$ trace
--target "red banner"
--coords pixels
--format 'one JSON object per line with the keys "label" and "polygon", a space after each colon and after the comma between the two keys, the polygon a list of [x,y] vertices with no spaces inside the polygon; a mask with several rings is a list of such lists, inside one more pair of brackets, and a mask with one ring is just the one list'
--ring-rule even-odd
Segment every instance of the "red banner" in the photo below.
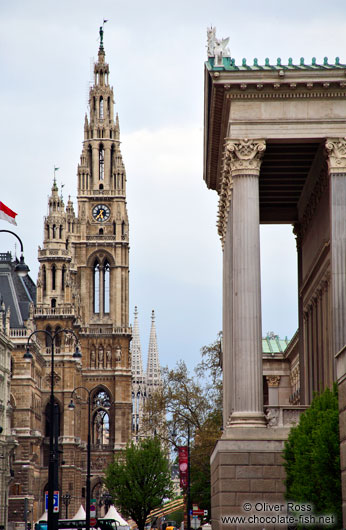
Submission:
{"label": "red banner", "polygon": [[182,489],[186,489],[188,484],[188,447],[186,446],[182,446],[178,447],[179,462],[180,482],[180,486]]}

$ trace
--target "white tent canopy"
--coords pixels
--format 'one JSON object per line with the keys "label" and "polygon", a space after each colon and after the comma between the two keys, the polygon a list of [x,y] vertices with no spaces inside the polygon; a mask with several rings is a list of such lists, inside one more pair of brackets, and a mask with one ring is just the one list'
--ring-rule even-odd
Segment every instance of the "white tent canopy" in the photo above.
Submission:
{"label": "white tent canopy", "polygon": [[118,522],[119,526],[129,528],[127,521],[125,521],[117,511],[114,505],[111,505],[107,513],[104,517],[104,519],[113,519]]}
{"label": "white tent canopy", "polygon": [[44,511],[42,515],[36,522],[38,523],[40,521],[47,521],[48,519],[48,512],[46,511]]}
{"label": "white tent canopy", "polygon": [[73,520],[85,520],[86,518],[86,513],[84,507],[81,505],[76,514],[74,515]]}

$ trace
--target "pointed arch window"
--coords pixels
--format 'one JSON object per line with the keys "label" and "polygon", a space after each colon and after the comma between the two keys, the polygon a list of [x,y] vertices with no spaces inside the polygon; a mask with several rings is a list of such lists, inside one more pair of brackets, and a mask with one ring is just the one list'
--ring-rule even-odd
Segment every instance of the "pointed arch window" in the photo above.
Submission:
{"label": "pointed arch window", "polygon": [[52,290],[55,290],[56,288],[56,267],[53,263],[51,271],[52,286]]}
{"label": "pointed arch window", "polygon": [[92,147],[90,144],[88,147],[88,165],[90,173],[91,178],[91,180],[93,176],[92,163]]}
{"label": "pointed arch window", "polygon": [[43,292],[45,292],[47,288],[47,280],[46,271],[46,267],[44,264],[42,268],[43,284]]}
{"label": "pointed arch window", "polygon": [[100,98],[99,116],[100,119],[103,119],[104,117],[104,101],[102,95]]}
{"label": "pointed arch window", "polygon": [[100,145],[99,152],[99,179],[102,180],[104,179],[104,150],[103,145]]}
{"label": "pointed arch window", "polygon": [[108,411],[111,402],[109,394],[105,390],[101,389],[94,395],[92,406],[93,410],[92,419],[92,442],[96,445],[108,445],[110,442],[110,419]]}
{"label": "pointed arch window", "polygon": [[108,118],[110,118],[111,114],[111,103],[110,96],[108,96],[107,105]]}
{"label": "pointed arch window", "polygon": [[100,266],[98,262],[99,261],[95,261],[93,271],[93,303],[94,313],[98,314],[100,311],[100,288],[99,290],[100,284]]}
{"label": "pointed arch window", "polygon": [[46,348],[50,348],[51,346],[51,338],[48,334],[49,332],[50,336],[52,334],[52,330],[51,326],[48,325],[45,330],[47,331],[47,334],[45,334],[45,342]]}
{"label": "pointed arch window", "polygon": [[104,264],[103,275],[103,294],[104,312],[105,314],[109,313],[110,309],[110,266],[107,260]]}
{"label": "pointed arch window", "polygon": [[56,353],[60,353],[61,341],[61,333],[57,333],[59,332],[61,328],[60,326],[56,326],[54,333],[57,334],[55,338]]}
{"label": "pointed arch window", "polygon": [[52,238],[55,239],[56,235],[56,225],[54,224],[52,228]]}
{"label": "pointed arch window", "polygon": [[65,264],[62,268],[61,285],[62,291],[66,290],[65,289],[65,283],[66,271],[66,267]]}

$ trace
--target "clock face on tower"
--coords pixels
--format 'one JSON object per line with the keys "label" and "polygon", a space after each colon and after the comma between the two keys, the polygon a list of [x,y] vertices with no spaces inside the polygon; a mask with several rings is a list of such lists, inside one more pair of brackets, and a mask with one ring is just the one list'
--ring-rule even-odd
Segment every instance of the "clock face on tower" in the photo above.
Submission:
{"label": "clock face on tower", "polygon": [[103,222],[108,220],[110,216],[110,209],[107,205],[103,204],[99,204],[92,208],[92,214],[94,219],[99,222]]}

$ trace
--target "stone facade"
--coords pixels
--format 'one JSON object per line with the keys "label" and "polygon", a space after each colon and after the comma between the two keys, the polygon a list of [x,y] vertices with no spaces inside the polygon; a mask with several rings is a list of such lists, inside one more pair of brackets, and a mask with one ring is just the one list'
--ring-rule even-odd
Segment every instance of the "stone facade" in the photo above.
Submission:
{"label": "stone facade", "polygon": [[[297,66],[292,62],[260,65],[256,58],[253,66],[246,65],[246,60],[238,67],[226,47],[227,40],[217,40],[213,27],[208,33],[209,55],[205,70],[205,124],[204,177],[208,187],[219,193],[218,227],[223,249],[223,346],[224,432],[211,457],[214,474],[214,491],[212,498],[214,528],[220,528],[219,515],[240,510],[242,500],[247,496],[260,495],[268,502],[276,502],[283,493],[282,472],[275,471],[273,477],[264,478],[264,469],[252,468],[256,454],[265,455],[272,465],[279,465],[279,455],[289,431],[288,419],[296,419],[302,406],[309,406],[315,391],[320,391],[336,380],[336,355],[344,348],[346,341],[345,315],[346,307],[346,221],[346,146],[344,126],[346,115],[346,65],[341,65],[338,58],[331,65],[326,58],[323,64],[305,65],[303,58]],[[293,225],[297,240],[299,329],[287,353],[280,359],[261,358],[261,303],[259,257],[259,223],[287,223]],[[241,479],[240,462],[234,467],[227,461],[243,451],[249,476]],[[271,406],[264,410],[263,387]],[[232,474],[231,491],[223,473]],[[266,379],[263,386],[263,367]],[[292,410],[285,410],[289,404]]]}
{"label": "stone facade", "polygon": [[[77,172],[77,215],[70,199],[65,203],[56,185],[55,174],[48,202],[48,214],[44,220],[43,246],[38,250],[39,272],[37,284],[37,300],[31,324],[16,337],[13,358],[12,394],[14,403],[13,426],[12,432],[18,443],[13,463],[14,475],[11,488],[9,519],[12,527],[23,520],[24,499],[28,498],[29,522],[37,521],[44,511],[44,493],[47,489],[48,473],[50,418],[51,361],[54,353],[54,390],[59,446],[59,490],[61,495],[70,494],[69,516],[73,516],[86,498],[86,444],[89,427],[91,435],[91,497],[99,501],[104,489],[102,482],[104,471],[116,452],[124,448],[131,436],[131,363],[130,344],[132,332],[129,322],[129,227],[126,203],[126,173],[120,149],[120,133],[118,116],[114,114],[114,100],[113,89],[109,84],[109,67],[106,62],[102,35],[97,61],[94,66],[94,84],[90,87],[89,99],[90,113],[85,117],[83,147]],[[29,338],[32,360],[24,359],[25,346]],[[81,360],[72,357],[78,344],[82,355]],[[88,426],[88,408],[87,403],[90,398],[91,422]],[[74,412],[67,409],[72,397],[75,405]]]}

